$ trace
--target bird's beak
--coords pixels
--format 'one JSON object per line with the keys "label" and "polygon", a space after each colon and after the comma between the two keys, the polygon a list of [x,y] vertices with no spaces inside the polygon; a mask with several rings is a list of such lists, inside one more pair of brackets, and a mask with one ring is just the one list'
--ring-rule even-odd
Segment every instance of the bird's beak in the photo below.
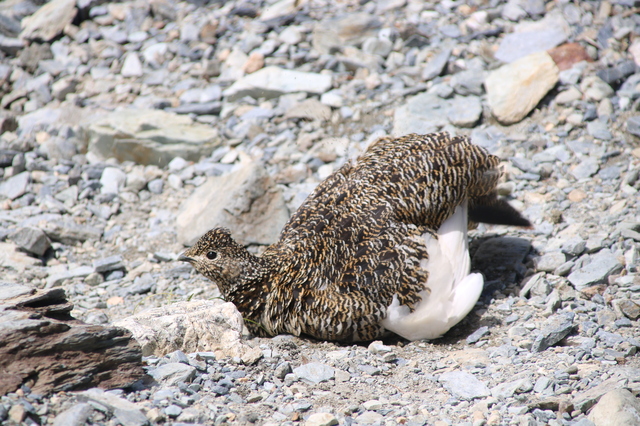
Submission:
{"label": "bird's beak", "polygon": [[185,262],[191,263],[195,260],[193,258],[186,256],[185,256],[184,252],[179,255],[177,260]]}

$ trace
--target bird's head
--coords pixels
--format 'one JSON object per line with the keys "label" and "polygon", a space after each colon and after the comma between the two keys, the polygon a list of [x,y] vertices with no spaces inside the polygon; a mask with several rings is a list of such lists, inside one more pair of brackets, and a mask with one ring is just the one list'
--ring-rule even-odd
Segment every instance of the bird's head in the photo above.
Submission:
{"label": "bird's head", "polygon": [[214,228],[202,236],[194,245],[183,252],[178,259],[189,263],[199,272],[216,283],[225,297],[238,291],[242,291],[244,287],[250,284],[260,277],[262,270],[259,259],[248,252],[245,247],[239,244],[232,238],[228,229],[222,228]]}

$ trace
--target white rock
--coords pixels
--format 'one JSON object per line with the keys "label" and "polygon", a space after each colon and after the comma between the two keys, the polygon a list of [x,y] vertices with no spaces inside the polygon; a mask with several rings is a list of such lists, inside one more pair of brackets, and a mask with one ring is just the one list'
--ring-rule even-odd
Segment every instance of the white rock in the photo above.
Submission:
{"label": "white rock", "polygon": [[538,52],[517,60],[490,73],[485,81],[489,106],[498,120],[504,124],[512,124],[518,122],[528,114],[539,102],[557,83],[559,71],[555,63],[547,52]]}
{"label": "white rock", "polygon": [[66,25],[71,24],[77,13],[76,4],[76,0],[53,0],[38,9],[33,15],[26,17],[22,20],[22,31],[20,35],[22,39],[50,41],[63,31]]}
{"label": "white rock", "polygon": [[250,348],[242,342],[243,319],[234,304],[216,299],[214,300],[199,300],[175,303],[164,307],[150,309],[118,321],[114,325],[130,330],[134,337],[141,344],[143,356],[155,355],[160,357],[179,349],[185,353],[200,352],[214,352],[217,358],[232,357],[240,357]]}
{"label": "white rock", "polygon": [[640,398],[635,397],[632,393],[625,389],[620,388],[609,392],[602,396],[599,401],[593,408],[589,414],[588,418],[597,426],[632,426],[640,424]]}
{"label": "white rock", "polygon": [[100,179],[101,187],[101,193],[105,194],[108,193],[113,193],[118,194],[123,187],[126,181],[127,177],[126,173],[118,168],[112,167],[108,167],[104,169],[104,170]]}
{"label": "white rock", "polygon": [[272,98],[287,93],[304,92],[316,94],[322,94],[331,88],[332,84],[332,79],[330,75],[288,70],[274,66],[270,66],[259,70],[237,81],[222,93],[228,100],[232,102],[245,96],[250,96],[255,99],[262,98]]}
{"label": "white rock", "polygon": [[142,64],[138,55],[135,51],[127,53],[122,65],[121,74],[124,77],[138,77],[143,75],[143,71]]}

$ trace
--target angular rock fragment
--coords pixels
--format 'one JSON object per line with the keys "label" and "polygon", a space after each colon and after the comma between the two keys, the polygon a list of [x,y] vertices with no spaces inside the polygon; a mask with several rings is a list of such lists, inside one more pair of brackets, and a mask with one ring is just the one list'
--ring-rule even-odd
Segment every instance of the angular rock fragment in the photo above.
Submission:
{"label": "angular rock fragment", "polygon": [[[120,328],[85,324],[70,316],[73,305],[67,301],[63,288],[55,288],[46,290],[39,290],[10,299],[4,299],[0,309],[0,396],[14,391],[27,382],[33,392],[44,394],[54,392],[84,389],[94,386],[103,386],[108,388],[127,387],[144,376],[140,347],[128,331]],[[63,363],[66,368],[53,368]]]}
{"label": "angular rock fragment", "polygon": [[273,183],[263,167],[253,162],[244,162],[237,171],[218,177],[210,177],[208,181],[197,189],[183,204],[177,217],[177,237],[179,242],[186,245],[191,245],[201,236],[213,227],[225,227],[232,229],[239,242],[243,244],[270,244],[276,241],[281,230],[290,216],[281,191],[273,187]]}
{"label": "angular rock fragment", "polygon": [[490,73],[485,81],[489,106],[498,120],[504,124],[512,124],[521,121],[557,83],[559,70],[552,58],[545,52],[539,52],[521,58]]}

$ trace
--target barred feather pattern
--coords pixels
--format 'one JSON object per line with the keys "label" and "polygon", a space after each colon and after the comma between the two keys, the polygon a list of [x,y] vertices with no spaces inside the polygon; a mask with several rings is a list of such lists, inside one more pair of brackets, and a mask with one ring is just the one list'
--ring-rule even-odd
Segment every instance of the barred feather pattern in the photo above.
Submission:
{"label": "barred feather pattern", "polygon": [[[422,235],[428,232],[436,238],[435,231],[467,199],[492,200],[500,173],[497,169],[500,160],[464,137],[450,137],[446,132],[427,135],[411,134],[400,138],[386,137],[377,140],[354,163],[347,163],[319,185],[286,224],[278,242],[268,247],[261,257],[254,256],[232,239],[228,230],[217,228],[210,231],[183,254],[184,260],[190,261],[196,269],[217,283],[226,300],[234,302],[247,321],[247,327],[256,335],[305,334],[321,339],[344,341],[365,341],[381,337],[386,332],[380,324],[395,295],[400,303],[412,309],[421,299],[420,293],[428,283],[428,272],[420,265],[428,256]],[[206,258],[209,253],[215,253],[215,259]]]}

